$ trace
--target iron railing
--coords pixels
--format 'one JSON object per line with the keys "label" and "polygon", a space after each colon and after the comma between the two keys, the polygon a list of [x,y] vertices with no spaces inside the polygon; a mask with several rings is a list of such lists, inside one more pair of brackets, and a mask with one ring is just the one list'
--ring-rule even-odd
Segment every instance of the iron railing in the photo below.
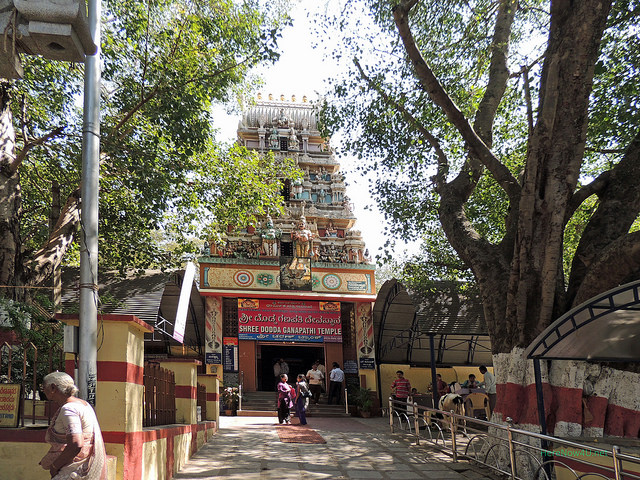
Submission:
{"label": "iron railing", "polygon": [[[31,420],[31,425],[39,421],[45,421],[49,423],[54,410],[51,402],[45,398],[41,388],[42,378],[47,374],[56,370],[64,371],[64,360],[62,348],[57,345],[53,345],[44,352],[31,342],[14,345],[4,342],[0,347],[0,383],[19,385],[19,407],[16,425],[24,427],[26,419]],[[16,367],[21,365],[21,369]]]}
{"label": "iron railing", "polygon": [[400,431],[412,435],[417,445],[425,441],[449,454],[454,462],[464,460],[487,467],[497,473],[515,480],[551,480],[557,477],[555,472],[562,470],[567,475],[572,475],[578,480],[585,478],[593,479],[640,480],[640,457],[623,453],[615,445],[610,449],[591,446],[515,428],[508,418],[505,425],[468,417],[454,412],[449,412],[389,398],[389,421],[391,432]]}

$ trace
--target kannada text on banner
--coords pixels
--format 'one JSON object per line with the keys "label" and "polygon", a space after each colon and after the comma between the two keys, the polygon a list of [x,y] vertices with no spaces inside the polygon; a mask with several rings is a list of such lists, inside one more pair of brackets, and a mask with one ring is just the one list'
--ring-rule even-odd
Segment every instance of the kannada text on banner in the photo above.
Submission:
{"label": "kannada text on banner", "polygon": [[238,299],[239,340],[289,341],[312,342],[342,342],[342,337],[340,306],[340,302],[295,301],[263,299]]}
{"label": "kannada text on banner", "polygon": [[18,413],[20,397],[20,384],[0,384],[0,427],[8,427],[15,428],[18,424]]}

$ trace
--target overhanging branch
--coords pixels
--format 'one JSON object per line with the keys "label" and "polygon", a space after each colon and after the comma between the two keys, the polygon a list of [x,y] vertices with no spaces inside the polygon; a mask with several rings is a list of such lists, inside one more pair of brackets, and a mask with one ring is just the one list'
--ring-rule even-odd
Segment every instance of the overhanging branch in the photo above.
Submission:
{"label": "overhanging branch", "polygon": [[440,107],[462,136],[472,152],[492,174],[499,185],[503,188],[514,205],[519,201],[520,187],[517,181],[505,165],[498,160],[488,146],[478,135],[469,123],[463,114],[447,93],[436,77],[417,47],[409,26],[408,17],[410,9],[416,4],[418,0],[412,0],[399,3],[393,10],[394,19],[408,56],[413,66],[417,77],[421,85],[429,95],[433,102]]}

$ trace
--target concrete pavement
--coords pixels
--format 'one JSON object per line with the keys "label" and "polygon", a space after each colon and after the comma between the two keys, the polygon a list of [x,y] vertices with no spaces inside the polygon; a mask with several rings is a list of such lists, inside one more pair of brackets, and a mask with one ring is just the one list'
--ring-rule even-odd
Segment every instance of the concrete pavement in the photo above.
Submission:
{"label": "concrete pavement", "polygon": [[281,443],[276,431],[277,419],[270,417],[221,417],[219,432],[202,448],[198,451],[174,478],[197,480],[221,478],[234,479],[293,479],[435,479],[442,480],[491,479],[495,477],[466,463],[453,464],[450,457],[430,448],[426,442],[419,446],[413,445],[411,437],[403,434],[390,434],[387,418],[308,418],[309,425],[326,440],[327,444],[311,444]]}

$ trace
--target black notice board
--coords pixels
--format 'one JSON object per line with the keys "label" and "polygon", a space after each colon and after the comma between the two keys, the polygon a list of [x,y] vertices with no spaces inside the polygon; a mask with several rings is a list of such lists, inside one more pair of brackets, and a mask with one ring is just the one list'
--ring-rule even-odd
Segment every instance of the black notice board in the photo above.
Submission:
{"label": "black notice board", "polygon": [[238,345],[223,345],[223,371],[230,373],[234,372],[238,372],[239,367],[238,362]]}

